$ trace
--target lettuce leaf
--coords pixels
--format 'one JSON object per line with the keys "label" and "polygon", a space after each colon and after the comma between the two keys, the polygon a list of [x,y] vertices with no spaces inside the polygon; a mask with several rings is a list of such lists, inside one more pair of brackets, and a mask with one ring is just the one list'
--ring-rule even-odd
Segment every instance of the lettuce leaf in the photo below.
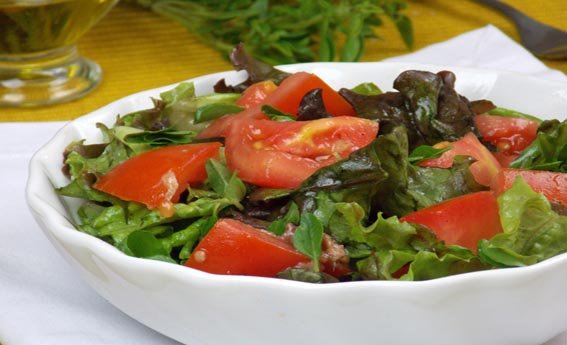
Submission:
{"label": "lettuce leaf", "polygon": [[[191,132],[195,131],[199,131],[206,127],[212,118],[207,118],[207,116],[202,116],[196,119],[197,113],[201,113],[207,109],[210,105],[215,104],[234,105],[235,101],[240,97],[240,93],[214,93],[202,96],[197,96],[195,90],[194,84],[190,82],[184,82],[171,89],[160,94],[160,100],[154,100],[154,108],[130,113],[122,117],[119,124],[124,126],[137,128],[147,131],[160,131],[166,129],[183,132],[187,131]],[[222,115],[217,112],[216,116]],[[226,109],[237,109],[232,107]]]}
{"label": "lettuce leaf", "polygon": [[549,120],[541,123],[536,138],[510,165],[513,168],[518,168],[534,170],[544,170],[562,172],[567,172],[567,119],[561,122],[557,120]]}
{"label": "lettuce leaf", "polygon": [[[476,255],[466,248],[446,245],[427,229],[418,225],[401,222],[395,217],[385,218],[380,214],[375,222],[367,227],[362,225],[363,215],[360,208],[355,204],[337,204],[337,209],[343,218],[343,236],[348,238],[347,248],[350,252],[354,248],[356,256],[363,257],[355,263],[362,279],[371,280],[375,279],[386,280],[398,279],[403,280],[427,280],[462,273],[481,270],[487,268]],[[367,255],[361,254],[361,244],[367,248]],[[340,219],[336,219],[331,223],[335,224]],[[405,266],[408,272],[402,271]]]}
{"label": "lettuce leaf", "polygon": [[567,216],[561,216],[553,211],[549,202],[542,194],[534,192],[522,178],[518,177],[511,188],[502,194],[498,199],[503,232],[488,240],[482,240],[479,244],[479,255],[486,262],[497,267],[511,267],[531,265],[567,251]]}

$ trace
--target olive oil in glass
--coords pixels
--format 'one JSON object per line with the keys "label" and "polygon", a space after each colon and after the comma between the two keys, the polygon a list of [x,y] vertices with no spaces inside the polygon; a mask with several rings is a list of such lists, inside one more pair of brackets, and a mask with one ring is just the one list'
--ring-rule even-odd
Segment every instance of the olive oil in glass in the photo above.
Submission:
{"label": "olive oil in glass", "polygon": [[78,55],[75,45],[78,39],[107,13],[118,0],[0,0],[0,106],[32,106],[58,103],[78,98],[92,90],[100,82],[101,72],[97,64]]}

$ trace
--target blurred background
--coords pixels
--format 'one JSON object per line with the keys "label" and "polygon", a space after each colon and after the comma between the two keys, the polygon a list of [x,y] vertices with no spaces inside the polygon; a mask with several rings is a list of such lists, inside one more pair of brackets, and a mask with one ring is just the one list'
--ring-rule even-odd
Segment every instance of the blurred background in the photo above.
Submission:
{"label": "blurred background", "polygon": [[[227,70],[232,68],[225,56],[201,41],[198,37],[176,21],[159,15],[142,6],[150,1],[138,0],[136,5],[130,2],[121,2],[89,32],[80,40],[78,46],[81,54],[96,61],[103,69],[103,81],[95,91],[83,98],[69,103],[35,108],[0,108],[0,121],[41,121],[74,119],[128,94],[173,83],[205,74]],[[434,43],[443,41],[465,32],[492,24],[517,41],[520,37],[512,21],[495,10],[470,0],[408,0],[406,9],[400,11],[410,19],[413,26],[413,47],[410,51],[404,43],[394,23],[385,19],[383,25],[375,30],[381,38],[367,40],[360,61],[376,61],[414,51]],[[528,0],[504,0],[509,4],[535,19],[567,31],[567,3],[563,0],[532,1]],[[548,67],[567,72],[567,60],[542,60]]]}

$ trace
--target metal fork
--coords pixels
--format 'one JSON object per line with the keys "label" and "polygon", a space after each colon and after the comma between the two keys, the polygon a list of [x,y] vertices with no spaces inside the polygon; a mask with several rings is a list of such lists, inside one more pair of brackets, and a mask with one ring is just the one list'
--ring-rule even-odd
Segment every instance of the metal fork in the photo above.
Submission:
{"label": "metal fork", "polygon": [[509,5],[498,0],[474,0],[477,2],[498,10],[511,19],[515,24],[519,32],[522,44],[535,55],[542,58],[551,59],[567,59],[567,32],[542,23],[533,19]]}

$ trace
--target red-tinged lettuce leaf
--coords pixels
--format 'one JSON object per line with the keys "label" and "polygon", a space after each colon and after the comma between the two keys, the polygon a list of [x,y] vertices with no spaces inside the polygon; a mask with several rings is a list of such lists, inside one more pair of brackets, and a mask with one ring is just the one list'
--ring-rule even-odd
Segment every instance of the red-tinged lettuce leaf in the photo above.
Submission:
{"label": "red-tinged lettuce leaf", "polygon": [[235,93],[241,93],[249,86],[260,81],[271,80],[277,85],[278,85],[291,74],[275,68],[271,65],[258,60],[246,52],[244,46],[241,42],[230,52],[230,59],[234,67],[237,71],[244,70],[248,73],[248,78],[244,81],[236,85],[227,85],[224,79],[221,79],[214,87],[215,92],[220,93],[224,93],[228,92]]}
{"label": "red-tinged lettuce leaf", "polygon": [[468,100],[454,90],[455,75],[447,71],[443,71],[436,74],[430,72],[410,70],[401,73],[394,82],[394,88],[400,92],[389,92],[377,95],[364,95],[351,90],[341,89],[340,93],[355,109],[359,116],[380,121],[382,133],[387,133],[397,126],[403,126],[408,129],[409,145],[411,149],[423,144],[434,144],[440,141],[455,141],[470,131],[476,133],[473,119],[475,115]]}

